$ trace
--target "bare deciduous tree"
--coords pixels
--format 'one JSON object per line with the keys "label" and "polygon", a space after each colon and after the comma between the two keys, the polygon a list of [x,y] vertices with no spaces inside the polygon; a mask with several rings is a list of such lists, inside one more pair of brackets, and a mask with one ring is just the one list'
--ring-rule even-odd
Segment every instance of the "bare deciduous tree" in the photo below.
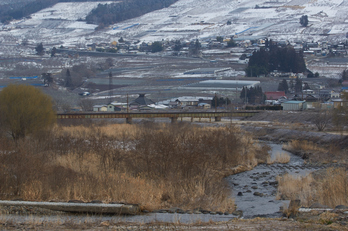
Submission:
{"label": "bare deciduous tree", "polygon": [[315,116],[314,122],[319,132],[320,131],[324,131],[330,121],[332,117],[331,113],[327,110],[320,110]]}

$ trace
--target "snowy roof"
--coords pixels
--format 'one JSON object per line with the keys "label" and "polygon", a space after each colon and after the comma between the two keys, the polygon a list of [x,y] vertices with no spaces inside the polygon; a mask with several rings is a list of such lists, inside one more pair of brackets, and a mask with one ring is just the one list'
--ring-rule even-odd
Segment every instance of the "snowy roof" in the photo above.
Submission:
{"label": "snowy roof", "polygon": [[281,104],[297,104],[304,103],[307,101],[287,101],[283,103]]}
{"label": "snowy roof", "polygon": [[177,100],[181,102],[194,102],[205,101],[209,101],[213,100],[213,97],[207,97],[191,96],[181,96],[183,97],[174,98],[166,100],[157,103],[160,104],[168,105],[172,102],[176,102]]}
{"label": "snowy roof", "polygon": [[253,87],[261,83],[259,82],[261,81],[254,81],[236,80],[205,80],[207,81],[202,81],[198,83],[195,83],[184,86],[186,88],[191,88],[200,89],[198,88],[205,89],[228,89],[232,88],[233,89],[247,87]]}
{"label": "snowy roof", "polygon": [[214,74],[218,72],[222,72],[231,70],[230,66],[225,68],[200,68],[192,70],[185,72],[184,73],[185,75],[196,74]]}
{"label": "snowy roof", "polygon": [[92,107],[97,108],[107,107],[107,105],[95,105]]}

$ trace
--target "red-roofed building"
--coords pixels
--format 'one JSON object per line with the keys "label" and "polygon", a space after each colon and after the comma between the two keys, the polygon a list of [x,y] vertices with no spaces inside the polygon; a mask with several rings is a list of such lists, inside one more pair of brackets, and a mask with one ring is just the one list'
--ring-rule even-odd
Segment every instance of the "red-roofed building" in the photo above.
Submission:
{"label": "red-roofed building", "polygon": [[281,98],[285,98],[286,100],[286,96],[284,91],[278,91],[274,92],[265,92],[266,98],[266,100],[277,100]]}
{"label": "red-roofed building", "polygon": [[342,82],[342,86],[348,86],[348,80],[346,80]]}

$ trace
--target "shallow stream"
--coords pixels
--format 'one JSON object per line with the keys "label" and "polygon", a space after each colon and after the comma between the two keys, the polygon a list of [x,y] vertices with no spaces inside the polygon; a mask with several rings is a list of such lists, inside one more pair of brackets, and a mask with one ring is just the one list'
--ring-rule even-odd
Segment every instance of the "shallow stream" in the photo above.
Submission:
{"label": "shallow stream", "polygon": [[227,177],[227,179],[233,186],[233,197],[235,198],[235,202],[237,206],[237,210],[242,210],[244,219],[258,216],[267,217],[279,217],[283,214],[279,211],[281,206],[288,206],[289,201],[285,200],[276,200],[277,187],[276,178],[278,175],[282,175],[286,173],[303,176],[318,169],[322,168],[322,167],[304,164],[304,161],[299,157],[283,150],[282,151],[282,144],[266,143],[271,146],[271,157],[274,158],[277,153],[285,152],[290,155],[290,162],[286,164],[274,164],[270,165],[264,164],[259,165],[252,170]]}

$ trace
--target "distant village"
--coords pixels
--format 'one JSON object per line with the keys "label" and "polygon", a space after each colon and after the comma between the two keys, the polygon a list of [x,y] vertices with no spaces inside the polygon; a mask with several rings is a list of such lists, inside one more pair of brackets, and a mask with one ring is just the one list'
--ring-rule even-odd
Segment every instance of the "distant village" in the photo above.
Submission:
{"label": "distant village", "polygon": [[[161,55],[178,56],[189,56],[205,58],[224,56],[228,56],[231,63],[248,63],[248,59],[253,52],[265,47],[265,42],[272,42],[281,47],[291,46],[298,52],[303,51],[303,55],[307,58],[324,57],[335,57],[334,61],[340,62],[338,58],[343,58],[347,55],[348,43],[331,44],[327,42],[302,42],[300,41],[292,43],[288,41],[267,41],[263,38],[248,37],[238,38],[239,37],[229,38],[216,37],[207,41],[200,41],[196,40],[188,41],[167,41],[159,42],[161,48],[154,51],[153,43],[135,43],[124,41],[122,38],[109,44],[105,43],[95,44],[88,44],[86,51],[111,52],[126,54],[148,54],[161,52]],[[265,99],[263,105],[281,106],[282,110],[296,110],[329,109],[336,108],[348,102],[341,97],[341,92],[348,92],[348,80],[341,81],[341,85],[330,89],[325,86],[315,82],[307,82],[303,73],[284,73],[275,71],[270,73],[267,77],[276,78],[286,78],[287,85],[294,85],[295,79],[301,79],[301,86],[302,91],[295,92],[293,88],[289,87],[286,91],[268,91],[264,92]],[[187,96],[177,97],[163,101],[155,102],[147,98],[143,93],[138,98],[134,100],[127,105],[126,103],[113,102],[103,105],[95,105],[92,111],[113,111],[167,109],[196,109],[207,110],[215,108],[214,97]],[[254,87],[260,83],[259,81],[248,81],[245,78],[243,83],[239,80],[217,80],[213,83],[209,83],[209,87],[213,89],[219,88],[219,85],[224,84],[224,87],[240,92],[243,86],[248,88]],[[231,68],[201,68],[185,72],[184,74],[203,74],[215,76],[231,70]],[[232,107],[227,104],[227,99],[222,103],[217,103],[218,109],[228,109]],[[233,106],[235,109],[246,108],[246,101],[242,98],[240,103]],[[199,42],[199,52],[191,52]],[[205,85],[204,80],[198,84]],[[249,108],[253,109],[250,104]]]}
{"label": "distant village", "polygon": [[[246,60],[238,62],[247,62],[247,58],[249,56],[254,52],[265,46],[267,38],[254,36],[246,36],[240,37],[236,36],[226,37],[226,38],[218,36],[214,38],[199,41],[199,48],[200,52],[194,54],[190,54],[196,44],[196,40],[187,41],[183,40],[159,41],[151,42],[127,41],[121,37],[121,38],[110,43],[105,42],[88,44],[83,48],[75,46],[65,47],[66,48],[74,50],[90,51],[107,52],[125,54],[145,54],[161,52],[165,55],[182,56],[187,56],[192,55],[198,57],[202,57],[232,55],[237,55],[241,53],[246,55],[239,60]],[[301,49],[306,56],[329,56],[342,57],[348,55],[347,51],[348,47],[348,42],[335,44],[327,42],[299,41],[290,42],[286,40],[282,40],[278,41],[272,41],[279,47],[293,46],[295,50],[300,51]],[[161,47],[156,47],[157,44]]]}

